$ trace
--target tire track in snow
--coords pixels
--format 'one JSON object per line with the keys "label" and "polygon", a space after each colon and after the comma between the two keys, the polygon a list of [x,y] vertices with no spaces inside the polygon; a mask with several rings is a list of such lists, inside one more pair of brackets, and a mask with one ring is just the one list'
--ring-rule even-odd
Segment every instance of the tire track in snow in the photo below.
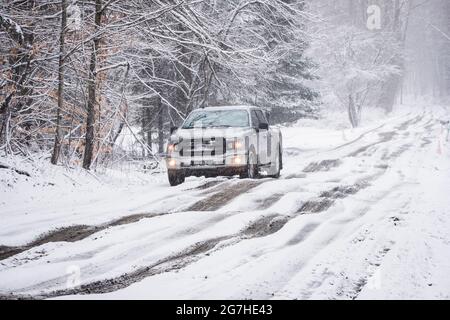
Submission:
{"label": "tire track in snow", "polygon": [[[377,131],[382,128],[386,126],[389,123],[383,123],[383,124],[374,128],[363,133],[355,139],[352,140],[344,144],[338,146],[326,151],[333,151],[341,149],[347,146],[352,145],[356,142],[362,139],[366,136],[372,133]],[[408,119],[407,121],[402,124],[409,122],[413,119]],[[411,113],[409,113],[404,116],[404,117],[408,117]],[[423,117],[423,115],[420,116]]]}
{"label": "tire track in snow", "polygon": [[[363,153],[366,156],[370,156],[377,150],[375,149],[371,152],[367,153],[368,150],[372,148],[392,140],[399,135],[396,131],[389,131],[387,132],[381,132],[377,134],[382,138],[380,140],[358,147],[358,149],[351,152],[345,155],[340,159],[330,159],[312,162],[306,166],[303,170],[303,172],[311,173],[311,172],[328,171],[333,168],[338,167],[342,164],[342,159],[350,157],[356,157]],[[424,115],[422,114],[407,120],[396,127],[395,126],[395,130],[401,130],[403,131],[407,129],[412,125],[419,123],[423,119]],[[357,138],[347,143],[330,150],[328,151],[334,151],[340,149],[344,147],[350,146],[359,141],[367,135],[371,133],[375,132],[385,126],[386,124],[377,127],[362,134]],[[408,138],[404,136],[403,138]]]}
{"label": "tire track in snow", "polygon": [[318,162],[312,162],[306,166],[303,170],[303,172],[309,173],[313,172],[324,171],[328,171],[333,168],[340,166],[342,163],[342,161],[338,159],[329,159],[325,160],[322,160]]}
{"label": "tire track in snow", "polygon": [[[18,297],[25,297],[37,299],[45,299],[68,295],[89,294],[95,294],[113,292],[127,287],[148,277],[167,272],[178,270],[183,268],[199,259],[209,251],[215,247],[220,242],[228,239],[231,237],[223,236],[199,242],[188,248],[178,253],[174,254],[162,259],[147,267],[141,267],[132,272],[125,273],[117,277],[88,283],[75,288],[69,289],[58,290],[34,296],[26,295],[17,295],[11,294],[2,296],[11,299]],[[61,278],[53,280],[58,280],[65,281],[66,277]]]}
{"label": "tire track in snow", "polygon": [[378,134],[383,138],[375,142],[365,145],[350,153],[346,156],[344,157],[356,157],[361,154],[364,154],[365,156],[369,156],[373,154],[375,150],[374,151],[370,153],[366,153],[367,150],[374,147],[387,142],[391,141],[394,137],[398,135],[396,132],[392,131],[393,132],[383,132]]}
{"label": "tire track in snow", "polygon": [[[370,186],[370,182],[375,180],[382,176],[389,167],[387,166],[378,166],[378,172],[369,177],[362,179],[353,185],[345,186],[339,186],[323,192],[316,198],[306,201],[300,208],[296,214],[290,215],[269,214],[253,222],[247,227],[243,231],[239,236],[241,239],[231,244],[234,246],[243,240],[268,236],[281,230],[287,222],[300,215],[305,214],[316,214],[327,210],[339,199],[343,199],[356,194],[361,190]],[[287,242],[287,245],[294,245],[303,241],[311,235],[321,223],[313,223],[305,226],[297,235]],[[398,157],[404,152],[394,152],[392,158]],[[402,145],[399,150],[402,150]]]}
{"label": "tire track in snow", "polygon": [[264,210],[269,208],[282,198],[285,194],[286,193],[274,193],[274,194],[269,196],[269,197],[257,201],[258,205],[257,204],[256,210]]}
{"label": "tire track in snow", "polygon": [[77,225],[66,227],[56,229],[43,234],[37,237],[37,239],[23,246],[0,246],[0,261],[8,258],[23,252],[50,242],[76,242],[84,239],[94,234],[109,228],[116,226],[134,223],[146,218],[150,218],[164,215],[168,213],[149,213],[145,214],[135,214],[123,217],[97,226]]}
{"label": "tire track in snow", "polygon": [[[129,215],[98,225],[76,225],[54,229],[37,236],[36,240],[34,240],[24,245],[18,246],[10,246],[0,245],[0,261],[1,261],[26,251],[50,242],[74,242],[82,240],[94,234],[102,231],[111,227],[134,223],[146,218],[151,218],[169,214],[175,212],[165,213],[142,213]],[[228,180],[219,180],[217,181],[209,181],[193,189],[196,190],[201,190],[207,193],[214,192],[215,187],[221,187],[218,185],[228,183]],[[166,200],[166,196],[159,200],[163,201]]]}
{"label": "tire track in snow", "polygon": [[[43,299],[66,295],[106,293],[122,289],[145,278],[159,274],[176,270],[181,269],[209,254],[215,251],[215,247],[224,241],[234,240],[222,246],[221,249],[229,245],[234,245],[244,240],[263,237],[270,235],[280,230],[287,222],[301,214],[316,213],[329,209],[324,207],[320,210],[312,207],[310,212],[302,205],[297,214],[289,216],[276,214],[270,214],[256,220],[244,228],[238,233],[233,235],[223,236],[202,241],[178,253],[162,259],[149,266],[139,268],[135,271],[123,274],[114,278],[84,284],[77,288],[65,290],[59,290],[35,296],[36,299]],[[336,199],[345,197],[356,193],[358,188],[349,186],[343,186],[323,192],[320,197],[324,198],[329,197]],[[19,297],[32,298],[32,296],[11,294],[3,296],[9,299],[14,299]],[[42,283],[29,288],[25,288],[19,291],[34,290],[46,284]],[[64,283],[66,276],[50,280],[53,284],[56,280]]]}
{"label": "tire track in snow", "polygon": [[[364,274],[360,277],[356,279],[342,278],[346,275],[342,272],[331,275],[337,279],[329,279],[330,274],[324,275],[319,284],[315,283],[320,279],[311,280],[311,285],[306,289],[310,292],[306,296],[303,294],[302,299],[310,297],[316,288],[320,287],[322,283],[333,281],[333,282],[341,280],[340,289],[340,293],[336,290],[336,295],[341,297],[345,294],[347,298],[356,299],[358,298],[359,294],[368,283],[380,265],[384,257],[395,243],[390,240],[381,242],[379,248],[381,249],[371,254],[364,259],[367,263]],[[422,148],[422,146],[417,143],[421,140],[415,140],[416,144],[409,143],[401,145],[397,150],[393,151],[390,157],[392,159],[399,157],[408,149],[410,149],[414,146]],[[311,232],[310,228],[313,232],[318,226],[314,224],[312,225],[307,225],[303,228],[299,236],[301,240],[305,239],[301,234],[304,233],[307,238]],[[354,218],[359,218],[360,213],[353,218],[344,218],[341,222],[344,224],[353,221]],[[384,198],[393,191],[390,189],[379,196],[377,201]],[[400,173],[401,181],[398,185],[401,185],[408,182],[403,181],[406,177]],[[394,217],[390,217],[389,220],[392,220],[394,225],[397,225],[398,218]],[[370,210],[367,208],[363,209],[361,214],[365,214]],[[421,134],[416,132],[416,136]],[[323,271],[327,271],[326,267]],[[434,120],[429,120],[427,123]]]}
{"label": "tire track in snow", "polygon": [[193,204],[183,211],[215,211],[222,207],[235,198],[243,193],[247,192],[252,189],[269,180],[244,180],[234,184],[233,184],[218,192],[213,194],[212,195]]}

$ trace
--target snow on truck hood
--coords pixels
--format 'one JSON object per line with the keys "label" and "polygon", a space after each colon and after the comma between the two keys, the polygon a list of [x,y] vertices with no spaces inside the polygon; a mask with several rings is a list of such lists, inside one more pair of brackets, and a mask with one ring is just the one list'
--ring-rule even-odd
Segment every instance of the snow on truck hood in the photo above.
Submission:
{"label": "snow on truck hood", "polygon": [[227,138],[232,138],[245,136],[251,133],[252,129],[248,127],[243,128],[235,127],[228,128],[203,128],[189,129],[179,129],[172,135],[171,139],[174,140],[181,138],[183,139],[202,138],[209,138],[214,137],[218,138],[222,137]]}

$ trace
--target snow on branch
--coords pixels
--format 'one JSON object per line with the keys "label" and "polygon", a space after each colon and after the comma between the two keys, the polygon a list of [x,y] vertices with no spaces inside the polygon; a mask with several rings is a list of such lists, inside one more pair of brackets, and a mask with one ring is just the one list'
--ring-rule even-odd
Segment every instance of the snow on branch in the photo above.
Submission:
{"label": "snow on branch", "polygon": [[21,26],[9,18],[6,17],[0,13],[0,29],[4,29],[10,36],[11,38],[22,46],[27,46],[27,45],[24,32]]}
{"label": "snow on branch", "polygon": [[121,67],[125,67],[129,68],[130,65],[128,61],[123,62],[112,65],[106,66],[102,68],[100,68],[96,70],[95,71],[96,74],[102,72],[113,69]]}

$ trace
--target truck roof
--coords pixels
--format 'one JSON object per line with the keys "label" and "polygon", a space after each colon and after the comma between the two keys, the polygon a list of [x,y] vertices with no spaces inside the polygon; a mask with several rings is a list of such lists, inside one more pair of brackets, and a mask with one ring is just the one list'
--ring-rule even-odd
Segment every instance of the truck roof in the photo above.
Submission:
{"label": "truck roof", "polygon": [[193,111],[200,110],[210,111],[219,110],[245,110],[256,109],[260,109],[259,107],[248,105],[231,105],[227,106],[214,106],[196,109]]}

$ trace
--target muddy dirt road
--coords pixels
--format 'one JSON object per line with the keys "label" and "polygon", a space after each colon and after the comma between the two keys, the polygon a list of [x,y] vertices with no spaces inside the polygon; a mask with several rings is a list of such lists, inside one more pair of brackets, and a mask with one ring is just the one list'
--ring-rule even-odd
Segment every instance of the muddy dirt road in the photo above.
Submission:
{"label": "muddy dirt road", "polygon": [[[398,208],[406,208],[410,198],[402,196],[414,182],[415,161],[434,151],[439,124],[431,112],[403,116],[367,130],[350,141],[328,148],[306,151],[295,145],[286,145],[285,168],[280,179],[263,178],[256,180],[208,179],[192,188],[187,185],[174,188],[172,197],[168,194],[152,203],[154,210],[125,215],[100,224],[80,224],[47,231],[36,236],[34,240],[18,245],[0,245],[0,296],[7,299],[22,298],[40,299],[73,296],[84,298],[104,297],[109,298],[274,298],[357,298],[395,242],[391,236],[402,217],[395,213]],[[343,265],[336,253],[348,262]]]}

